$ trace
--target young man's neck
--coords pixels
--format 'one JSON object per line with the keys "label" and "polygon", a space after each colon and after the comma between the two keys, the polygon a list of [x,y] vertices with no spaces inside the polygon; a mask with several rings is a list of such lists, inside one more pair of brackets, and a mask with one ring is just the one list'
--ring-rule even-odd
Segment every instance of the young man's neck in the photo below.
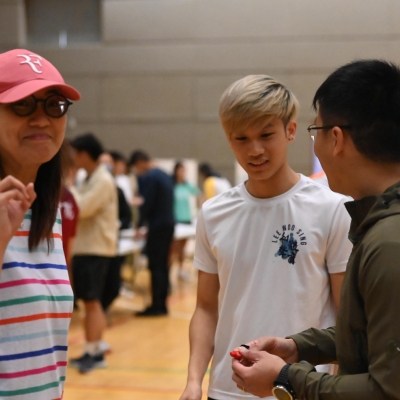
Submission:
{"label": "young man's neck", "polygon": [[266,180],[256,180],[249,177],[246,183],[246,188],[250,195],[257,198],[270,198],[278,196],[285,193],[295,186],[300,179],[300,175],[293,171],[288,164],[285,164],[273,176]]}

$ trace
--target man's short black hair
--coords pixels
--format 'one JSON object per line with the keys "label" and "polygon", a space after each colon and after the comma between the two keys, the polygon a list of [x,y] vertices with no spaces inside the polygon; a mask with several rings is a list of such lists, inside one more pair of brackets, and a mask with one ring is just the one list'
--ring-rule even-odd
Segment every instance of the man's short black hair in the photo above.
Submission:
{"label": "man's short black hair", "polygon": [[201,163],[198,168],[200,173],[204,176],[207,177],[212,176],[212,170],[211,166],[207,163]]}
{"label": "man's short black hair", "polygon": [[219,177],[221,176],[212,168],[210,164],[204,162],[199,165],[199,171],[203,176],[207,178],[212,176]]}
{"label": "man's short black hair", "polygon": [[120,152],[115,150],[112,150],[108,152],[112,158],[114,162],[120,161],[124,161],[122,162],[126,163],[126,159],[124,155]]}
{"label": "man's short black hair", "polygon": [[89,154],[90,157],[96,162],[100,156],[104,151],[103,147],[101,143],[94,134],[90,133],[86,133],[81,135],[77,136],[72,140],[71,139],[70,144],[76,151],[84,151]]}
{"label": "man's short black hair", "polygon": [[369,159],[378,162],[400,162],[400,70],[398,66],[390,62],[373,59],[369,60],[358,60],[345,65],[333,72],[318,89],[313,100],[313,106],[315,110],[319,109],[324,126],[339,125],[350,125],[349,129],[345,130],[350,136],[359,152]]}
{"label": "man's short black hair", "polygon": [[136,164],[141,161],[150,161],[150,159],[149,155],[145,152],[141,150],[135,150],[131,155],[129,159],[128,165],[130,166],[134,166]]}

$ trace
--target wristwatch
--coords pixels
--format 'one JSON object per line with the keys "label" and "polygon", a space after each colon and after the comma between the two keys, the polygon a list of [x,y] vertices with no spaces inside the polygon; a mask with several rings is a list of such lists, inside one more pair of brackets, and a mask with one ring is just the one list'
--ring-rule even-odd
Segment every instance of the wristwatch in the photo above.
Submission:
{"label": "wristwatch", "polygon": [[289,382],[289,369],[292,364],[286,364],[281,370],[277,378],[274,383],[274,388],[273,386],[272,393],[276,399],[281,400],[294,400],[296,399],[294,390],[292,388]]}

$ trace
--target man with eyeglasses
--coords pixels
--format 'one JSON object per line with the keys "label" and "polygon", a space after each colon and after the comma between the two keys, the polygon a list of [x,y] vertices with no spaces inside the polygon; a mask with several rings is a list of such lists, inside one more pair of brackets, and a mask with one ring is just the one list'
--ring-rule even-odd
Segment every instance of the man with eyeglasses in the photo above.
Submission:
{"label": "man with eyeglasses", "polygon": [[[347,266],[346,275],[342,288],[341,301],[336,326],[322,330],[312,328],[286,338],[264,337],[248,343],[250,349],[238,348],[241,360],[233,360],[233,380],[248,392],[264,398],[272,393],[280,400],[300,399],[331,400],[400,400],[400,319],[397,314],[400,307],[400,133],[400,68],[394,64],[379,60],[361,60],[345,65],[331,74],[316,92],[313,105],[318,113],[314,124],[307,129],[315,135],[315,151],[327,176],[332,190],[351,196],[355,200],[344,204],[352,219],[349,235],[354,247]],[[331,362],[339,363],[339,375],[331,376],[316,372],[313,365]]]}

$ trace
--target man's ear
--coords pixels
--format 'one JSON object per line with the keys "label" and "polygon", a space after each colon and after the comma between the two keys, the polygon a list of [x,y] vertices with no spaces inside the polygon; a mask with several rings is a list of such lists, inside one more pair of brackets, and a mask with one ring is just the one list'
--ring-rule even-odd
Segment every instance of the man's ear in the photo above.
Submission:
{"label": "man's ear", "polygon": [[297,128],[297,122],[295,121],[289,121],[289,122],[286,127],[286,135],[289,141],[290,142],[294,141],[296,136]]}
{"label": "man's ear", "polygon": [[334,127],[331,132],[333,143],[333,156],[337,156],[343,153],[345,144],[345,135],[342,129],[338,127]]}

